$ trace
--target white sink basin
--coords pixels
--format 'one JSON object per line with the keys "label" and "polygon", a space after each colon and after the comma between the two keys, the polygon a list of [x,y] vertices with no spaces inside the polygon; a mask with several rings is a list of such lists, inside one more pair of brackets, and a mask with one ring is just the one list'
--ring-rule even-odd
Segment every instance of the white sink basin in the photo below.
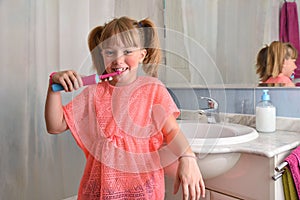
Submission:
{"label": "white sink basin", "polygon": [[196,121],[178,120],[181,129],[187,138],[193,150],[196,154],[198,158],[198,163],[200,167],[204,179],[212,178],[220,175],[226,172],[230,169],[236,164],[240,157],[240,153],[231,151],[231,146],[233,145],[250,141],[258,137],[258,134],[255,129],[246,126],[235,124],[214,124],[200,123]]}

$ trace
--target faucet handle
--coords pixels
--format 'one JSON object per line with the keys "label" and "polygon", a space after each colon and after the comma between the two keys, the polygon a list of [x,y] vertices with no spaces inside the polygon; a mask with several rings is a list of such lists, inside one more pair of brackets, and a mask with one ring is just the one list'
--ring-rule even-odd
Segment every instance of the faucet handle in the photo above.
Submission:
{"label": "faucet handle", "polygon": [[201,97],[201,99],[206,99],[208,104],[208,108],[211,109],[218,109],[218,103],[215,99],[208,97]]}

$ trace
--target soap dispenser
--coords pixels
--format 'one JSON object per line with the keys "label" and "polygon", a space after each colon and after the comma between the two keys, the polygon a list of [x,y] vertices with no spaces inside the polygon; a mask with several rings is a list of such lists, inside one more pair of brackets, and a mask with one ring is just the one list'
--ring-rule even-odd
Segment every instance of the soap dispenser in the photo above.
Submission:
{"label": "soap dispenser", "polygon": [[269,132],[274,132],[276,129],[276,108],[275,108],[270,100],[270,95],[268,94],[268,90],[263,90],[263,93],[261,97],[261,101],[259,102],[258,103],[256,107],[256,127],[257,131],[262,132],[268,133]]}

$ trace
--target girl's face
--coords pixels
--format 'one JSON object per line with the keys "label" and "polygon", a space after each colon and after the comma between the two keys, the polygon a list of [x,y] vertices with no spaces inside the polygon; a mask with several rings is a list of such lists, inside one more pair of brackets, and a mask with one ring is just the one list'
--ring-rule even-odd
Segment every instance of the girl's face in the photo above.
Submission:
{"label": "girl's face", "polygon": [[294,72],[294,71],[297,67],[295,63],[296,61],[295,59],[289,58],[290,59],[285,59],[282,70],[282,74],[288,77],[292,77],[291,76]]}
{"label": "girl's face", "polygon": [[137,70],[139,63],[143,63],[142,62],[145,57],[147,53],[145,49],[140,49],[136,47],[126,47],[122,45],[120,46],[113,45],[115,46],[107,46],[106,48],[102,49],[102,55],[104,59],[104,63],[107,73],[111,73],[114,72],[119,71],[123,72],[120,75],[114,76],[112,81],[110,81],[110,84],[114,85],[118,84],[119,85],[126,85],[132,83],[137,77]]}

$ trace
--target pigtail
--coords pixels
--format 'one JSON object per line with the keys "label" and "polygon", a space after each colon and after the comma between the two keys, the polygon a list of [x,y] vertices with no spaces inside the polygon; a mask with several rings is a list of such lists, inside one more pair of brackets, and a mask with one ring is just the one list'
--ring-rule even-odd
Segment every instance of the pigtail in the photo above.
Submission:
{"label": "pigtail", "polygon": [[265,47],[264,47],[258,52],[256,60],[256,74],[258,74],[261,81],[265,81],[270,77],[266,74],[267,64],[268,48],[269,48],[267,44]]}
{"label": "pigtail", "polygon": [[102,74],[105,73],[105,68],[103,58],[102,56],[100,47],[98,46],[100,43],[101,34],[102,34],[104,27],[102,26],[97,26],[99,27],[95,27],[89,34],[88,39],[88,46],[91,53],[92,58],[93,66],[96,70],[98,74]]}
{"label": "pigtail", "polygon": [[158,34],[153,22],[148,19],[144,19],[140,21],[137,23],[138,27],[142,29],[143,35],[142,40],[143,44],[142,45],[147,51],[146,57],[144,58],[143,63],[143,69],[145,72],[147,74],[154,77],[158,77],[158,70],[159,64],[161,61],[161,52]]}
{"label": "pigtail", "polygon": [[283,65],[285,56],[286,54],[286,49],[282,42],[277,41],[273,41],[275,42],[272,42],[268,50],[267,67],[267,74],[268,76],[277,77],[280,73],[282,70]]}

